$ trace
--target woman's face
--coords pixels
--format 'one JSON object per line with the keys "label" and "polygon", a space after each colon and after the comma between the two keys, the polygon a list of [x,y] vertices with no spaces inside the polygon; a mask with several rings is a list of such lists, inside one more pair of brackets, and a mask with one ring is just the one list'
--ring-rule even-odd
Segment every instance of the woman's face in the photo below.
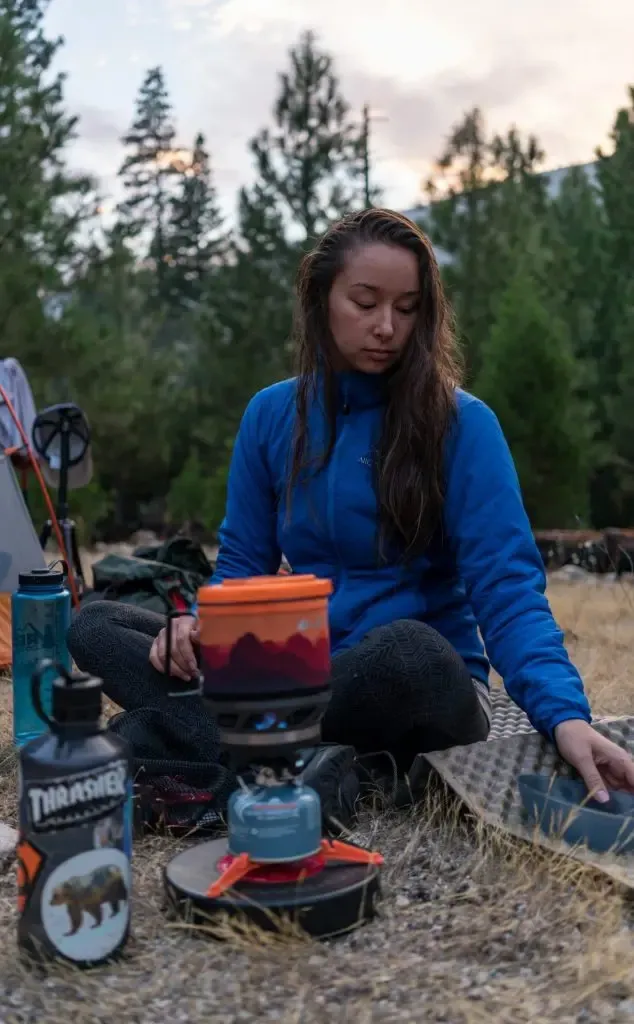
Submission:
{"label": "woman's face", "polygon": [[373,374],[383,373],[398,360],[408,340],[415,323],[420,299],[419,270],[415,254],[401,247],[378,243],[358,247],[347,255],[344,267],[333,283],[329,297],[329,323],[340,359],[339,369],[350,369]]}

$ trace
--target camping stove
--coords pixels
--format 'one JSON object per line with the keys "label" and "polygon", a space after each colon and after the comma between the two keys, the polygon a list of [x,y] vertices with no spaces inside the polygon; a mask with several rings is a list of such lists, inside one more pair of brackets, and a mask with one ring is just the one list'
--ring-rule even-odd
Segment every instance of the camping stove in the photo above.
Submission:
{"label": "camping stove", "polygon": [[[173,858],[165,868],[164,879],[169,904],[181,917],[215,935],[214,919],[220,916],[241,916],[267,930],[278,930],[289,923],[316,937],[324,938],[350,931],[373,917],[380,892],[379,875],[383,856],[350,843],[323,837],[320,795],[302,782],[304,751],[320,743],[322,714],[328,704],[330,663],[326,597],[332,584],[311,577],[278,577],[228,582],[199,591],[201,695],[216,716],[223,746],[236,773],[238,785],[228,802],[228,838],[196,843]],[[172,654],[168,628],[167,665]],[[230,608],[237,622],[228,621]],[[252,632],[257,615],[258,633]]]}

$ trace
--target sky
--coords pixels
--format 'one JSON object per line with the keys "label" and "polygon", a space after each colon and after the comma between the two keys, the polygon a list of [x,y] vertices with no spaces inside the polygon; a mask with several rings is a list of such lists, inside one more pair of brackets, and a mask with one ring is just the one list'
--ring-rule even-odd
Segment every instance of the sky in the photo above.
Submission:
{"label": "sky", "polygon": [[174,108],[179,143],[190,147],[198,130],[206,134],[224,213],[232,218],[238,188],[252,179],[248,140],[270,121],[280,73],[288,67],[288,50],[306,29],[315,30],[323,47],[333,56],[345,97],[358,113],[366,102],[378,116],[373,122],[371,150],[375,182],[383,188],[385,205],[404,210],[423,200],[421,186],[450,129],[467,109],[480,105],[492,130],[503,131],[514,123],[525,133],[535,133],[546,151],[548,168],[592,160],[596,145],[606,145],[615,110],[627,101],[627,86],[634,81],[634,3],[630,0],[450,0],[435,4],[420,0],[51,0],[46,20],[47,32],[65,39],[56,67],[67,72],[66,101],[79,118],[79,137],[68,154],[72,166],[97,174],[105,197],[118,198],[116,173],[124,154],[120,140],[132,120],[136,95],[148,67],[162,65]]}

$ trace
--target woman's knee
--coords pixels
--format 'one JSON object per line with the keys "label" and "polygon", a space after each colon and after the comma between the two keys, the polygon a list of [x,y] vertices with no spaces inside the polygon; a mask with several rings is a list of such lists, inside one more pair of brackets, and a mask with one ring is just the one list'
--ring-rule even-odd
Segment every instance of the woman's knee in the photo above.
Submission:
{"label": "woman's knee", "polygon": [[372,630],[366,638],[366,642],[372,646],[379,655],[390,661],[393,668],[412,681],[420,683],[421,677],[427,674],[456,677],[470,680],[468,670],[463,660],[448,641],[434,628],[421,621],[408,619],[401,619]]}
{"label": "woman's knee", "polygon": [[452,713],[456,718],[471,717],[480,706],[472,679],[463,659],[446,639],[431,626],[416,620],[403,619],[375,629],[368,635],[367,639],[377,663],[390,678],[390,689],[400,691],[409,697],[436,695],[444,705],[450,694]]}
{"label": "woman's knee", "polygon": [[67,633],[67,646],[72,658],[82,671],[89,670],[92,659],[91,655],[103,640],[104,636],[113,626],[115,603],[105,600],[98,600],[86,604],[75,614]]}

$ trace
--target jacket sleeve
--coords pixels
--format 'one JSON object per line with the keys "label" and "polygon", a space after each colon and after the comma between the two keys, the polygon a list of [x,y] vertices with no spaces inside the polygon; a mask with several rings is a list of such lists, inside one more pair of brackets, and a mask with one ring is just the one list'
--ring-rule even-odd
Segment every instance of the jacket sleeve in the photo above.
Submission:
{"label": "jacket sleeve", "polygon": [[525,509],[512,456],[495,414],[481,401],[472,398],[460,409],[454,446],[449,459],[445,508],[445,528],[491,663],[503,680],[510,697],[523,709],[534,727],[552,740],[555,727],[567,718],[591,721],[590,707],[579,674],[567,655],[562,631],[557,627],[546,596],[546,574]]}
{"label": "jacket sleeve", "polygon": [[225,515],[219,531],[219,549],[215,571],[210,582],[217,583],[224,579],[276,574],[281,564],[281,552],[277,542],[277,521],[276,500],[267,458],[267,439],[270,429],[267,406],[261,392],[252,398],[244,413],[233,448],[228,477]]}

